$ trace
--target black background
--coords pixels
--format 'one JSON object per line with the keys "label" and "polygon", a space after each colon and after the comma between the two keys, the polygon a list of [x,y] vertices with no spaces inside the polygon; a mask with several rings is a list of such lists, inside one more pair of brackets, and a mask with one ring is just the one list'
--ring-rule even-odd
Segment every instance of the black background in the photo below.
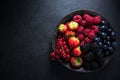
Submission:
{"label": "black background", "polygon": [[112,26],[115,30],[117,34],[117,38],[118,44],[120,41],[120,36],[119,38],[120,32],[120,10],[119,6],[120,4],[119,0],[11,0],[5,1],[0,2],[0,55],[0,73],[1,75],[0,80],[120,80],[120,53],[119,46],[118,46],[112,59],[108,65],[107,65],[99,71],[90,73],[80,73],[72,71],[67,69],[59,63],[57,62],[52,62],[49,57],[49,54],[52,49],[51,46],[51,41],[53,36],[54,30],[56,26],[63,17],[72,12],[78,10],[83,9],[87,9],[92,10],[101,14],[110,22]]}

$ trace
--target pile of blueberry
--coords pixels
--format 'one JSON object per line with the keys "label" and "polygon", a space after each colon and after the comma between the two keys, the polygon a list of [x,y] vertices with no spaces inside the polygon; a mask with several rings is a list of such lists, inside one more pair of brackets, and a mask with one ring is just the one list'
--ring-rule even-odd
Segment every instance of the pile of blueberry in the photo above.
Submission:
{"label": "pile of blueberry", "polygon": [[94,43],[92,44],[86,44],[82,46],[81,45],[81,50],[86,54],[82,56],[84,63],[83,62],[83,67],[88,70],[94,70],[99,68],[105,64],[105,59],[113,54],[114,50],[115,50],[116,42],[116,35],[114,31],[113,30],[106,21],[102,21],[102,24],[98,25],[99,29],[99,31],[96,36],[94,40]]}

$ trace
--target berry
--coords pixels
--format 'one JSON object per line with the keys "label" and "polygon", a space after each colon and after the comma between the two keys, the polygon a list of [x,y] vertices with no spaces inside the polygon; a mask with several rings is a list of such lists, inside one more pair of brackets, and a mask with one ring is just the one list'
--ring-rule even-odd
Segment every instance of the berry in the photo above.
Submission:
{"label": "berry", "polygon": [[93,60],[94,58],[94,54],[93,53],[89,51],[88,54],[87,52],[83,58],[85,61],[89,62]]}
{"label": "berry", "polygon": [[107,31],[108,35],[109,34],[113,31],[112,30],[110,27]]}
{"label": "berry", "polygon": [[75,36],[75,32],[71,31],[67,31],[65,34],[65,38],[67,38],[67,39],[73,36]]}
{"label": "berry", "polygon": [[108,26],[103,25],[99,27],[100,31],[105,32],[106,30],[107,32]]}
{"label": "berry", "polygon": [[86,22],[87,21],[82,20],[81,25],[81,26],[85,26]]}
{"label": "berry", "polygon": [[98,44],[94,43],[91,48],[92,52],[95,53],[99,52],[100,51],[99,48]]}
{"label": "berry", "polygon": [[69,49],[65,49],[65,53],[67,54],[71,51]]}
{"label": "berry", "polygon": [[108,47],[108,52],[113,53],[114,50],[113,47]]}
{"label": "berry", "polygon": [[84,25],[89,26],[93,24],[93,17],[88,17],[85,19],[86,23],[86,24]]}
{"label": "berry", "polygon": [[67,26],[63,24],[60,24],[58,27],[58,31],[62,33],[65,33],[67,30]]}
{"label": "berry", "polygon": [[79,26],[79,24],[77,22],[73,21],[71,21],[68,25],[69,29],[72,30],[77,30]]}
{"label": "berry", "polygon": [[78,37],[79,40],[82,41],[84,40],[84,38],[83,34],[79,34]]}
{"label": "berry", "polygon": [[105,39],[107,36],[108,35],[104,32],[100,32],[102,33],[100,35],[102,39]]}
{"label": "berry", "polygon": [[107,22],[103,20],[102,19],[102,24],[105,25],[107,25]]}
{"label": "berry", "polygon": [[100,48],[103,48],[103,44],[104,43],[100,42],[98,44]]}
{"label": "berry", "polygon": [[115,32],[111,32],[110,36],[112,40],[115,40],[116,38]]}
{"label": "berry", "polygon": [[81,56],[81,52],[80,47],[77,47],[73,49],[73,51],[72,55],[75,56],[79,56],[77,57]]}
{"label": "berry", "polygon": [[85,20],[88,16],[89,17],[91,16],[88,14],[84,14],[83,17]]}
{"label": "berry", "polygon": [[112,42],[112,46],[115,48],[117,46],[117,42]]}
{"label": "berry", "polygon": [[83,46],[85,42],[83,40],[80,44],[80,46]]}
{"label": "berry", "polygon": [[96,61],[92,61],[90,66],[92,70],[93,69],[97,69],[99,66],[97,62]]}
{"label": "berry", "polygon": [[108,46],[106,45],[104,45],[103,48],[103,50],[107,50]]}
{"label": "berry", "polygon": [[101,17],[99,15],[93,18],[94,25],[95,24],[100,24],[101,22]]}
{"label": "berry", "polygon": [[91,40],[95,38],[95,33],[91,32],[88,34],[88,38],[92,39]]}
{"label": "berry", "polygon": [[82,33],[84,29],[83,26],[80,26],[77,30],[78,33]]}
{"label": "berry", "polygon": [[68,44],[71,49],[72,49],[78,46],[80,43],[79,39],[75,37],[70,37],[68,40]]}
{"label": "berry", "polygon": [[84,41],[87,43],[91,43],[93,41],[91,40],[90,40],[87,36]]}
{"label": "berry", "polygon": [[70,62],[72,66],[72,67],[77,68],[79,68],[82,64],[83,60],[82,62],[82,58],[78,57],[72,57],[70,60]]}
{"label": "berry", "polygon": [[83,32],[85,36],[87,36],[91,30],[87,28],[83,30],[85,31]]}
{"label": "berry", "polygon": [[80,23],[82,21],[82,17],[80,15],[76,15],[73,17],[73,21]]}
{"label": "berry", "polygon": [[84,53],[86,53],[90,50],[91,46],[89,43],[85,43],[85,44],[81,46],[81,51]]}

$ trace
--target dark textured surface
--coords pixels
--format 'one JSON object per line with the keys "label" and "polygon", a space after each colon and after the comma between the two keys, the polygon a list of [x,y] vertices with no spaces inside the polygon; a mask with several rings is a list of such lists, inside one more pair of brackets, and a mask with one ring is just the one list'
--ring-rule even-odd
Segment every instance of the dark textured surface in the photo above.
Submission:
{"label": "dark textured surface", "polygon": [[119,6],[120,4],[119,0],[111,0],[107,1],[103,0],[12,0],[4,1],[6,0],[2,1],[0,7],[0,21],[1,19],[0,26],[0,71],[1,75],[0,80],[80,80],[119,80],[120,78],[120,53],[119,46],[116,50],[112,60],[111,60],[109,64],[99,71],[90,73],[79,73],[71,71],[65,68],[59,63],[55,62],[51,62],[49,58],[49,53],[51,50],[51,41],[53,36],[53,32],[56,26],[61,19],[68,14],[73,11],[83,9],[87,9],[95,11],[103,15],[110,22],[112,26],[115,30],[117,34],[118,44],[120,41],[120,36],[119,38],[120,32],[120,14],[120,10]]}

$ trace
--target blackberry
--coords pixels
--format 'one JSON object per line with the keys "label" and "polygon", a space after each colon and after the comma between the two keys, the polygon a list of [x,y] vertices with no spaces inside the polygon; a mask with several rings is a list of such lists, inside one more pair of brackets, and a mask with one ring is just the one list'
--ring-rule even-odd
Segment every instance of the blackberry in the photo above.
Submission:
{"label": "blackberry", "polygon": [[86,53],[83,57],[84,60],[88,62],[92,61],[94,58],[94,54],[90,51]]}
{"label": "blackberry", "polygon": [[89,62],[85,62],[84,60],[83,65],[83,67],[88,70],[90,70],[90,63]]}
{"label": "blackberry", "polygon": [[91,44],[87,43],[85,45],[81,46],[81,51],[84,53],[86,53],[90,50]]}
{"label": "blackberry", "polygon": [[95,69],[99,68],[99,64],[95,61],[92,61],[90,64],[90,68],[94,70]]}
{"label": "blackberry", "polygon": [[99,47],[97,43],[94,43],[91,48],[91,51],[94,53],[96,53],[100,51]]}
{"label": "blackberry", "polygon": [[100,66],[104,64],[104,56],[101,52],[97,52],[99,53],[96,53],[95,58],[95,60]]}

